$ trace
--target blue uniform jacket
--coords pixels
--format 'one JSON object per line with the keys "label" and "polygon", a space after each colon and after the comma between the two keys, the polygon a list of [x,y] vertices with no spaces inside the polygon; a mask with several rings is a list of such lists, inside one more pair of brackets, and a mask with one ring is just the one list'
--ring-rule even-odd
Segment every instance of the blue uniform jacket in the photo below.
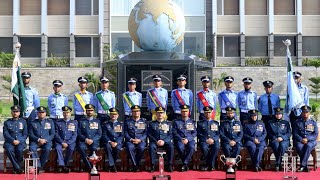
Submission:
{"label": "blue uniform jacket", "polygon": [[152,142],[156,143],[158,140],[162,140],[166,143],[168,143],[172,142],[172,126],[170,122],[166,120],[162,121],[164,122],[154,121],[150,122],[149,126],[148,127],[148,133],[149,141]]}
{"label": "blue uniform jacket", "polygon": [[168,93],[166,89],[162,88],[152,88],[148,90],[146,97],[148,110],[153,110],[157,107],[156,106],[152,100],[149,94],[149,92],[152,94],[150,91],[153,90],[161,104],[162,107],[166,109],[167,108],[168,98]]}
{"label": "blue uniform jacket", "polygon": [[172,128],[173,137],[174,141],[182,141],[182,139],[186,139],[190,142],[193,141],[197,134],[196,128],[194,120],[190,119],[186,120],[180,119],[178,119],[173,121]]}
{"label": "blue uniform jacket", "polygon": [[22,145],[26,146],[26,141],[28,134],[27,129],[27,125],[25,120],[23,119],[13,120],[12,118],[10,119],[9,119],[4,122],[3,131],[3,135],[6,143],[13,144],[11,143],[15,140],[19,140]]}
{"label": "blue uniform jacket", "polygon": [[202,121],[198,121],[197,126],[197,137],[199,142],[206,142],[207,139],[211,138],[215,141],[219,141],[220,137],[219,126],[219,122],[214,120],[209,120],[211,121],[205,120],[200,120]]}
{"label": "blue uniform jacket", "polygon": [[101,125],[102,127],[102,143],[106,144],[111,141],[112,142],[117,142],[118,144],[122,144],[124,136],[124,134],[123,123],[122,123],[118,121],[113,122],[111,121],[103,121]]}
{"label": "blue uniform jacket", "polygon": [[264,146],[266,146],[266,142],[265,141],[267,134],[265,126],[263,122],[259,121],[249,121],[249,122],[245,124],[244,131],[244,139],[245,145],[249,145],[247,144],[249,141],[254,142],[254,139],[257,138],[260,143],[259,145]]}
{"label": "blue uniform jacket", "polygon": [[65,95],[61,93],[57,95],[55,94],[51,94],[48,98],[48,106],[50,113],[50,115],[57,116],[61,116],[63,115],[62,111],[62,107],[68,105],[68,97]]}
{"label": "blue uniform jacket", "polygon": [[55,135],[55,127],[53,121],[50,119],[46,119],[46,118],[42,120],[37,119],[33,120],[30,124],[30,127],[28,128],[29,132],[29,136],[30,142],[34,142],[37,143],[39,138],[44,139],[45,139],[49,142],[52,143],[52,141]]}
{"label": "blue uniform jacket", "polygon": [[97,113],[101,113],[105,114],[106,113],[101,105],[101,104],[98,99],[96,95],[99,94],[101,94],[104,100],[107,104],[109,108],[110,110],[110,108],[114,108],[116,105],[115,93],[109,90],[104,90],[106,91],[100,90],[101,91],[97,92],[93,98],[93,104],[95,107]]}
{"label": "blue uniform jacket", "polygon": [[202,92],[205,98],[211,107],[215,109],[213,110],[216,110],[216,105],[218,101],[218,99],[216,93],[212,90],[204,91],[203,89],[199,91],[196,94],[196,101],[198,109],[199,114],[200,113],[204,113],[203,109],[204,107],[204,106],[200,99],[199,98],[198,93],[201,92]]}
{"label": "blue uniform jacket", "polygon": [[29,117],[29,116],[31,113],[33,109],[35,109],[40,106],[40,101],[37,89],[34,88],[29,86],[25,86],[24,89],[25,87],[26,102],[27,106],[27,110],[24,115],[25,117]]}
{"label": "blue uniform jacket", "polygon": [[256,92],[250,90],[248,91],[242,90],[244,91],[239,92],[238,95],[237,99],[238,103],[238,106],[240,110],[248,110],[257,109],[258,107],[257,100],[257,96]]}
{"label": "blue uniform jacket", "polygon": [[272,141],[276,140],[279,136],[280,137],[284,140],[282,141],[286,141],[290,140],[291,134],[291,130],[289,122],[284,120],[278,120],[274,119],[270,121],[269,121],[266,126],[267,130],[267,134],[268,138]]}
{"label": "blue uniform jacket", "polygon": [[92,120],[89,120],[85,118],[84,118],[79,121],[78,132],[78,137],[80,141],[81,142],[85,142],[85,138],[92,139],[94,142],[99,143],[100,139],[102,135],[102,129],[100,124],[100,120],[98,119],[93,118]]}
{"label": "blue uniform jacket", "polygon": [[[268,98],[268,94],[263,94],[263,95],[259,97],[258,102],[258,109],[262,115],[269,115]],[[272,106],[272,112],[273,116],[275,114],[274,112],[274,108],[279,107],[280,107],[280,100],[279,95],[272,93],[270,94],[270,98]]]}
{"label": "blue uniform jacket", "polygon": [[[225,90],[221,91],[218,95],[218,99],[220,106],[221,112],[226,113],[224,109],[229,106],[234,107],[232,108],[237,108],[237,97],[238,93],[232,90]],[[226,101],[222,98],[222,94],[225,94],[228,99],[231,102]]]}
{"label": "blue uniform jacket", "polygon": [[296,122],[296,128],[293,129],[293,135],[294,135],[297,142],[301,142],[303,138],[307,138],[308,140],[308,142],[315,142],[316,144],[316,140],[318,135],[318,129],[316,121],[312,120],[314,119],[309,119],[305,121],[306,120],[300,119],[299,118]]}
{"label": "blue uniform jacket", "polygon": [[186,105],[190,106],[190,112],[192,112],[193,100],[193,94],[191,90],[190,89],[182,88],[184,89],[179,88],[178,89],[174,89],[171,94],[171,99],[172,105],[174,112],[179,114],[181,113],[180,104],[175,92],[178,91],[182,99]]}
{"label": "blue uniform jacket", "polygon": [[243,128],[240,121],[236,120],[226,120],[222,122],[220,126],[220,132],[221,142],[223,143],[230,144],[228,143],[232,140],[235,141],[241,145],[243,143],[241,142],[243,135]]}
{"label": "blue uniform jacket", "polygon": [[144,118],[140,118],[140,119],[136,121],[131,118],[126,120],[125,120],[124,124],[125,136],[125,140],[126,142],[130,142],[131,139],[139,139],[143,142],[146,142],[147,134],[147,124],[145,119]]}
{"label": "blue uniform jacket", "polygon": [[55,142],[60,144],[64,143],[71,144],[75,143],[77,138],[78,122],[74,120],[70,120],[66,121],[64,119],[60,119],[55,122],[55,132],[56,130],[55,137]]}
{"label": "blue uniform jacket", "polygon": [[124,98],[125,95],[127,94],[133,103],[135,105],[139,105],[141,108],[142,104],[142,94],[136,91],[132,92],[128,91],[124,93],[123,94],[123,102],[125,115],[131,115],[132,112],[131,109],[128,104]]}
{"label": "blue uniform jacket", "polygon": [[77,94],[81,94],[80,95],[84,101],[86,105],[87,104],[93,104],[93,94],[91,92],[87,91],[83,94],[79,91],[78,91],[74,94],[73,99],[73,109],[75,113],[75,114],[82,115],[84,112],[84,110],[78,100],[75,95]]}

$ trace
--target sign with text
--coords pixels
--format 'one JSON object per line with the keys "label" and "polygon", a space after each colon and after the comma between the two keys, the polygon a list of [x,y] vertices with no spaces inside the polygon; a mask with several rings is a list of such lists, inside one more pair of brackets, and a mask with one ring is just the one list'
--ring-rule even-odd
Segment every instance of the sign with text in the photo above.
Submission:
{"label": "sign with text", "polygon": [[170,91],[172,90],[172,71],[168,70],[142,70],[141,73],[142,81],[141,85],[142,84],[141,90],[142,92],[146,92],[149,89],[153,87],[154,87],[153,82],[153,75],[158,74],[161,76],[162,80],[162,87],[167,90]]}

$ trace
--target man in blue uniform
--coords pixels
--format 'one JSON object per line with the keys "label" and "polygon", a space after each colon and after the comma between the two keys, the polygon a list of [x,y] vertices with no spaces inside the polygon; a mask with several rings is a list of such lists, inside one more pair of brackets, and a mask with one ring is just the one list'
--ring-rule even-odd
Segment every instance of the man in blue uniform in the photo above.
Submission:
{"label": "man in blue uniform", "polygon": [[[34,87],[29,86],[31,79],[31,73],[29,72],[23,72],[21,75],[22,77],[25,91],[26,99],[27,108],[23,115],[23,116],[25,119],[29,118],[30,115],[32,111],[36,109],[36,108],[40,106],[40,102],[39,95],[37,89],[33,88]],[[34,119],[36,116],[36,112],[34,115],[35,116],[30,118]]]}
{"label": "man in blue uniform", "polygon": [[183,165],[181,169],[181,171],[188,171],[189,169],[188,165],[190,161],[195,150],[195,138],[197,134],[195,123],[195,121],[189,118],[189,109],[190,107],[186,105],[180,107],[181,111],[181,119],[177,119],[173,121],[172,130],[174,143],[179,155],[182,160]]}
{"label": "man in blue uniform", "polygon": [[202,83],[203,89],[197,92],[196,99],[199,115],[199,120],[201,120],[205,119],[203,109],[204,107],[209,106],[213,108],[212,117],[212,119],[215,119],[216,108],[216,104],[218,101],[216,93],[212,90],[208,89],[210,88],[210,77],[208,76],[204,76],[200,78]]}
{"label": "man in blue uniform", "polygon": [[167,171],[171,172],[173,171],[172,162],[173,164],[174,149],[172,139],[172,127],[171,123],[164,119],[165,108],[160,107],[155,108],[156,114],[157,117],[155,121],[151,121],[148,127],[148,135],[150,143],[149,146],[149,150],[151,161],[151,165],[150,172],[154,172],[155,168],[155,165],[157,157],[157,149],[160,148],[164,148],[162,149],[166,151],[167,158],[168,160],[166,164],[167,170]]}
{"label": "man in blue uniform", "polygon": [[293,134],[295,137],[295,141],[297,152],[300,158],[300,168],[296,171],[301,172],[309,172],[309,170],[307,166],[309,156],[310,156],[311,152],[315,147],[317,145],[317,141],[316,141],[318,134],[318,127],[316,121],[310,118],[310,112],[311,108],[310,107],[305,105],[301,107],[302,112],[301,116],[302,118],[297,120],[296,123],[296,128],[293,129]]}
{"label": "man in blue uniform", "polygon": [[135,105],[137,105],[141,107],[142,103],[142,94],[136,91],[136,87],[137,79],[135,78],[130,78],[128,81],[128,91],[124,93],[123,94],[123,102],[125,115],[125,119],[127,119],[131,117],[132,116],[131,107]]}
{"label": "man in blue uniform", "polygon": [[80,120],[78,126],[78,145],[77,143],[79,154],[80,152],[81,157],[87,168],[86,170],[89,171],[92,167],[91,163],[88,161],[87,156],[86,150],[89,149],[90,151],[90,156],[94,151],[96,152],[99,146],[101,135],[102,137],[102,131],[100,121],[99,119],[94,118],[94,112],[95,106],[91,104],[87,104],[85,107],[86,111],[86,118]]}
{"label": "man in blue uniform", "polygon": [[[65,172],[65,173],[69,173],[71,169],[67,167],[69,161],[72,157],[73,153],[75,149],[76,143],[78,126],[78,122],[70,119],[72,108],[68,106],[64,106],[62,107],[63,115],[63,119],[60,119],[55,122],[55,147],[57,154],[58,173]],[[64,157],[63,152],[65,148],[66,152]]]}
{"label": "man in blue uniform", "polygon": [[75,117],[74,119],[79,121],[80,119],[85,118],[85,105],[88,104],[93,104],[93,94],[90,92],[86,90],[88,82],[89,82],[87,78],[82,76],[78,78],[78,81],[80,89],[79,91],[75,92],[73,99],[73,105]]}
{"label": "man in blue uniform", "polygon": [[146,148],[147,128],[147,123],[145,119],[140,117],[141,113],[139,105],[135,105],[131,107],[132,113],[132,118],[127,119],[124,123],[125,135],[125,142],[126,148],[130,157],[131,161],[133,165],[132,172],[136,172],[140,171],[140,162],[144,152],[145,146]]}
{"label": "man in blue uniform", "polygon": [[108,121],[110,118],[109,114],[109,110],[110,108],[114,108],[116,105],[115,93],[109,90],[109,79],[105,77],[101,77],[100,79],[101,85],[101,90],[96,93],[93,99],[94,106],[96,107],[96,111],[98,115],[97,118],[101,121]]}
{"label": "man in blue uniform", "polygon": [[271,81],[268,80],[263,82],[264,88],[266,93],[260,96],[258,100],[258,109],[260,112],[262,116],[261,120],[266,124],[267,124],[267,122],[272,120],[274,117],[275,111],[274,113],[274,108],[279,107],[280,107],[280,99],[279,95],[272,93],[273,89],[273,84],[275,84]]}
{"label": "man in blue uniform", "polygon": [[226,76],[224,79],[224,84],[225,82],[226,89],[222,91],[218,94],[218,98],[220,106],[221,111],[220,118],[221,121],[226,120],[227,120],[227,118],[225,108],[228,107],[232,107],[236,109],[237,107],[237,95],[239,94],[232,89],[234,80],[235,79],[231,76]]}
{"label": "man in blue uniform", "polygon": [[52,147],[52,141],[55,135],[55,129],[54,122],[50,119],[46,118],[46,107],[42,106],[37,107],[37,112],[38,118],[29,123],[30,127],[28,127],[30,144],[29,145],[30,152],[32,153],[32,158],[38,158],[37,148],[41,148],[41,153],[40,160],[38,163],[38,169],[39,173],[43,173],[45,165],[49,157],[49,154]]}
{"label": "man in blue uniform", "polygon": [[156,74],[157,75],[153,75],[153,81],[154,87],[149,89],[146,96],[148,111],[149,109],[151,117],[150,120],[155,120],[156,118],[155,108],[158,107],[162,107],[166,109],[167,108],[168,98],[168,94],[167,90],[161,87],[162,83],[162,79],[160,75]]}
{"label": "man in blue uniform", "polygon": [[264,151],[264,149],[266,145],[265,139],[267,134],[265,126],[263,122],[262,121],[258,121],[258,111],[256,110],[249,110],[250,119],[249,119],[248,123],[244,125],[244,136],[243,134],[244,140],[244,144],[247,148],[249,152],[255,172],[262,171],[262,169],[260,166],[260,162],[261,162]]}
{"label": "man in blue uniform", "polygon": [[304,105],[310,106],[309,105],[309,92],[308,87],[304,85],[300,82],[302,82],[301,76],[302,78],[302,74],[303,73],[295,71],[297,72],[293,72],[296,84],[297,84],[299,91],[301,97],[304,103]]}
{"label": "man in blue uniform", "polygon": [[219,139],[220,141],[219,126],[219,122],[213,119],[211,119],[211,114],[214,108],[210,107],[204,107],[203,112],[204,110],[205,120],[199,121],[198,120],[197,129],[197,135],[199,143],[200,148],[203,154],[206,161],[206,165],[201,169],[204,171],[208,170],[210,171],[215,170],[215,160],[216,162],[218,151],[219,153],[220,144]]}
{"label": "man in blue uniform", "polygon": [[61,93],[63,82],[59,80],[54,80],[53,83],[53,87],[54,93],[49,96],[48,99],[48,106],[50,114],[50,118],[55,121],[59,119],[63,118],[62,107],[68,105],[68,97],[65,95]]}
{"label": "man in blue uniform", "polygon": [[102,147],[104,147],[105,151],[108,156],[109,164],[109,171],[113,172],[117,172],[117,169],[115,165],[116,160],[117,160],[123,144],[124,133],[123,128],[123,123],[122,123],[117,120],[119,116],[119,110],[115,108],[111,108],[109,109],[110,113],[110,121],[105,121],[101,122],[102,130],[102,135],[101,139],[103,144],[102,143]]}
{"label": "man in blue uniform", "polygon": [[269,143],[271,146],[273,150],[276,159],[276,163],[275,170],[278,171],[280,170],[282,159],[282,157],[288,148],[290,144],[291,130],[289,122],[282,119],[283,115],[283,108],[278,107],[280,108],[274,108],[275,116],[276,117],[272,120],[267,122],[266,126]]}
{"label": "man in blue uniform", "polygon": [[248,77],[247,77],[242,80],[243,82],[244,90],[239,92],[237,97],[238,105],[240,113],[240,120],[243,125],[245,123],[250,119],[248,111],[254,109],[258,109],[257,100],[257,96],[256,92],[252,91],[251,88],[252,82],[253,82],[252,78]]}
{"label": "man in blue uniform", "polygon": [[193,99],[193,94],[191,90],[186,88],[187,80],[186,82],[187,77],[184,75],[182,74],[177,77],[177,82],[178,88],[173,90],[171,94],[171,99],[172,105],[174,112],[173,119],[177,119],[181,118],[181,111],[180,106],[185,105],[191,106],[190,107],[190,114],[192,113]]}
{"label": "man in blue uniform", "polygon": [[3,146],[6,151],[6,153],[12,164],[14,169],[13,172],[16,174],[22,174],[23,172],[22,161],[23,163],[23,151],[26,146],[26,141],[28,133],[27,130],[27,125],[25,120],[20,118],[19,119],[20,113],[20,107],[16,105],[11,107],[11,112],[12,118],[11,118],[4,122],[3,130],[3,134],[5,141]]}
{"label": "man in blue uniform", "polygon": [[225,109],[227,113],[227,120],[222,122],[221,121],[220,128],[221,146],[223,150],[224,156],[229,157],[236,158],[236,156],[240,154],[242,143],[241,141],[243,136],[243,129],[240,121],[236,120],[234,114],[236,109],[232,107],[228,107]]}

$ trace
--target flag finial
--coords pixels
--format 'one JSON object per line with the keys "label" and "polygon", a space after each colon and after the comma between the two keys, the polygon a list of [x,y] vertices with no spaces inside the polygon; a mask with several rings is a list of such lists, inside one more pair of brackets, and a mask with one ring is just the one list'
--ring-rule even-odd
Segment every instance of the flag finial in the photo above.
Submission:
{"label": "flag finial", "polygon": [[291,40],[288,39],[282,42],[288,47],[291,45]]}
{"label": "flag finial", "polygon": [[17,49],[21,48],[21,45],[18,41],[15,46]]}

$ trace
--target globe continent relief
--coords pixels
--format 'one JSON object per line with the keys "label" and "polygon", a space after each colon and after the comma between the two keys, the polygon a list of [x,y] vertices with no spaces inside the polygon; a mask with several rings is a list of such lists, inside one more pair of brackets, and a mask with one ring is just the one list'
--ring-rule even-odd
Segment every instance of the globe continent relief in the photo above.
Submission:
{"label": "globe continent relief", "polygon": [[176,3],[171,0],[140,0],[135,6],[132,10],[128,22],[129,32],[131,37],[136,45],[140,48],[144,50],[151,51],[170,51],[174,49],[182,41],[184,37],[185,25],[185,21],[184,16],[180,8]]}

